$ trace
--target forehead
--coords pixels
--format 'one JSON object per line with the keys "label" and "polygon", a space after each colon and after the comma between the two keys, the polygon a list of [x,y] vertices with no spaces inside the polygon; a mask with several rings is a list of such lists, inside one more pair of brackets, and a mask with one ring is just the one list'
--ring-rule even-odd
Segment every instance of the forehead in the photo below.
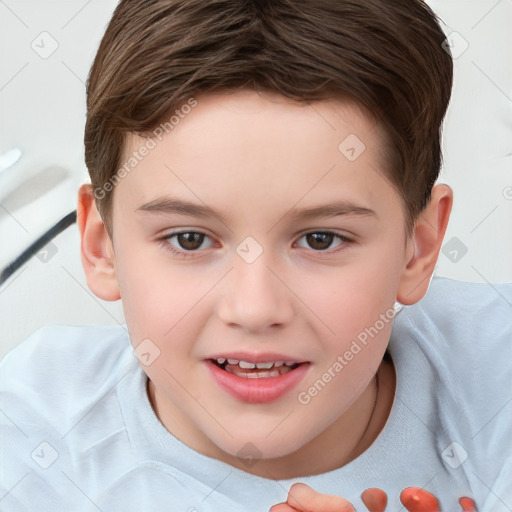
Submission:
{"label": "forehead", "polygon": [[229,209],[236,206],[233,201],[248,208],[267,208],[272,201],[272,206],[289,207],[301,201],[303,207],[309,202],[329,201],[341,194],[344,199],[356,198],[361,202],[374,202],[382,192],[383,187],[390,186],[383,174],[383,136],[379,125],[354,103],[340,98],[301,105],[278,94],[241,91],[236,93],[222,93],[197,96],[194,107],[178,109],[159,128],[151,139],[129,134],[124,150],[123,162],[127,162],[145,146],[151,146],[119,185],[115,193],[128,194],[132,207],[137,207],[167,193]]}
{"label": "forehead", "polygon": [[[373,139],[381,137],[381,128],[365,110],[353,101],[341,97],[312,102],[297,102],[276,93],[244,90],[234,93],[222,92],[204,95],[191,99],[171,112],[153,132],[153,137],[159,144],[163,139],[173,138],[177,146],[186,143],[195,149],[188,157],[198,156],[214,147],[220,149],[236,146],[256,149],[269,148],[280,146],[288,150],[285,156],[289,158],[307,148],[287,147],[287,142],[293,143],[302,141],[320,143],[319,151],[327,149],[337,157],[339,149],[336,143],[350,134],[358,135],[361,140],[377,149],[383,141]],[[142,143],[139,137],[130,134],[125,147],[125,156]],[[279,135],[269,147],[267,140],[275,135]]]}

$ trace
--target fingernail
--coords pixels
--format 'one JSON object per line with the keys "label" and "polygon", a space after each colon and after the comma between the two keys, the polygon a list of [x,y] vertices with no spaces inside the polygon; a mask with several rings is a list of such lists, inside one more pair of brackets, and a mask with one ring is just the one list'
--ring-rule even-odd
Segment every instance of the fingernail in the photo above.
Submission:
{"label": "fingernail", "polygon": [[436,498],[429,492],[423,489],[414,487],[410,487],[401,492],[400,499],[405,508],[410,512],[439,512],[440,508]]}
{"label": "fingernail", "polygon": [[362,501],[370,512],[384,512],[386,508],[387,504],[387,497],[386,493],[382,490],[377,488],[369,488],[364,491],[361,496]]}

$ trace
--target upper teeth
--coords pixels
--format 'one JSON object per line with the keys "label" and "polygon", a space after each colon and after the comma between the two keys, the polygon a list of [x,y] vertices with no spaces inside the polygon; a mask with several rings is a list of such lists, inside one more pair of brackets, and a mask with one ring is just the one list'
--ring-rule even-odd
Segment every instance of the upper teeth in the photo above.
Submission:
{"label": "upper teeth", "polygon": [[[234,364],[232,365],[239,364],[240,368],[249,369],[269,369],[273,367],[279,367],[283,365],[290,366],[297,364],[293,361],[284,362],[284,361],[269,362],[253,363],[241,360],[231,359],[229,358],[227,359],[228,364]],[[222,365],[226,360],[225,358],[217,358],[217,362]]]}

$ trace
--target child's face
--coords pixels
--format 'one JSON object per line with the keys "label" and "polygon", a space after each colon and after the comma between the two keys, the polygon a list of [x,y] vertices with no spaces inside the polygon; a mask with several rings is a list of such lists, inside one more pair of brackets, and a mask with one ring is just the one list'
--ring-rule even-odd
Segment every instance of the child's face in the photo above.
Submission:
{"label": "child's face", "polygon": [[[401,199],[383,175],[382,138],[378,128],[350,103],[332,101],[301,107],[280,96],[243,92],[235,94],[197,97],[197,105],[166,135],[115,188],[112,219],[116,274],[132,344],[144,348],[153,407],[166,427],[177,437],[200,452],[231,462],[246,452],[256,458],[284,457],[319,440],[330,425],[349,437],[367,417],[366,392],[383,357],[391,330],[391,316],[401,276],[411,255],[410,241],[405,240]],[[222,387],[213,374],[228,375],[227,371],[214,369],[210,358],[228,356],[239,351],[252,355],[275,353],[263,360],[308,362],[277,380],[260,396],[247,389],[258,380],[232,376],[239,394]],[[147,143],[147,139],[130,136],[125,158]],[[295,376],[290,388],[275,393],[277,383]],[[208,207],[223,217],[200,213]],[[174,232],[200,233],[186,236],[171,236]]]}

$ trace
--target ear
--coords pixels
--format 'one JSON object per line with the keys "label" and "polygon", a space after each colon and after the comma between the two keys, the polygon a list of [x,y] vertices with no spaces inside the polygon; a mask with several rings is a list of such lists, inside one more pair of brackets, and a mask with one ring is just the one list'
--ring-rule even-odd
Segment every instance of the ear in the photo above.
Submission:
{"label": "ear", "polygon": [[407,264],[402,272],[397,293],[397,301],[406,305],[410,305],[419,301],[427,291],[433,274],[448,222],[453,202],[453,193],[449,185],[441,184],[433,187],[430,201],[426,208],[422,211],[414,227],[413,232],[407,243]]}
{"label": "ear", "polygon": [[115,268],[115,262],[113,246],[102,219],[97,209],[91,185],[85,184],[80,187],[78,195],[77,221],[81,238],[81,259],[89,289],[102,300],[113,301],[120,299],[120,293]]}

